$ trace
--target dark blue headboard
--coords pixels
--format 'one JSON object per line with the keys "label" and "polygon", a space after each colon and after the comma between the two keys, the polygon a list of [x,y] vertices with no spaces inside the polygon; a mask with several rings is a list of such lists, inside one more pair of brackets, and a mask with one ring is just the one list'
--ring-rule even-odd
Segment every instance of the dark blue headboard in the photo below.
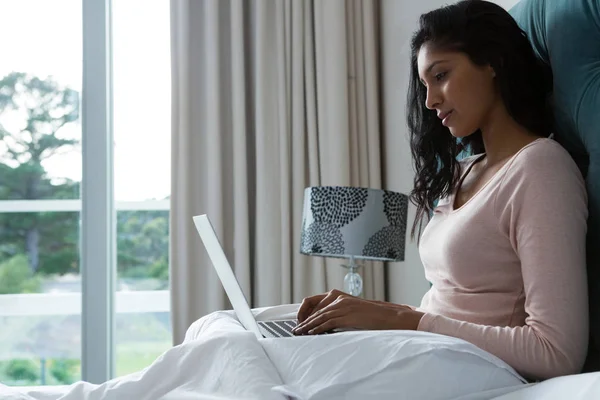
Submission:
{"label": "dark blue headboard", "polygon": [[568,150],[580,168],[586,180],[589,200],[589,210],[587,248],[587,262],[590,303],[590,348],[584,371],[600,371],[600,0],[522,0],[509,11],[521,27],[527,34],[539,58],[548,64],[552,72],[553,80],[553,101],[556,121],[555,139]]}

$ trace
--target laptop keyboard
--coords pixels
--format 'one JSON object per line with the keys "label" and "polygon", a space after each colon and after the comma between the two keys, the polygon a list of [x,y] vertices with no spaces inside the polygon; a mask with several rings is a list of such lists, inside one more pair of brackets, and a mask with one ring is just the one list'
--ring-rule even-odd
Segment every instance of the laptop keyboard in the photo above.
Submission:
{"label": "laptop keyboard", "polygon": [[[291,331],[297,324],[297,320],[278,320],[276,321],[258,321],[257,323],[275,337],[290,337],[297,336]],[[320,333],[325,335],[333,333],[334,331]]]}
{"label": "laptop keyboard", "polygon": [[292,332],[292,330],[297,324],[297,320],[281,320],[277,321],[260,321],[257,323],[270,333],[276,337],[290,337],[295,335]]}

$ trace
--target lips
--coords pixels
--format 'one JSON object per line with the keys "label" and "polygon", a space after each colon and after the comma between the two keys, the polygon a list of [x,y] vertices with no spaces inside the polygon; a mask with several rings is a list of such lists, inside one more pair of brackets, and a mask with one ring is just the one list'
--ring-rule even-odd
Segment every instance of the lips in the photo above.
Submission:
{"label": "lips", "polygon": [[449,111],[443,112],[439,112],[438,115],[437,115],[439,119],[443,120],[453,111],[451,110]]}
{"label": "lips", "polygon": [[438,115],[439,118],[442,119],[442,125],[447,126],[448,120],[452,115],[453,110],[451,110],[447,112],[440,112]]}

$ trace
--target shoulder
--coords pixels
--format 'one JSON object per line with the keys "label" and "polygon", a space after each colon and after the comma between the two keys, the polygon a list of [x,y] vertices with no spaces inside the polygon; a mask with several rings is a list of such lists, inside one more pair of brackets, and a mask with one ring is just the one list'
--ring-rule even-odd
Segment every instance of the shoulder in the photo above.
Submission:
{"label": "shoulder", "polygon": [[[570,236],[579,238],[580,232],[585,232],[588,213],[588,200],[585,182],[576,164],[568,152],[557,142],[551,139],[543,139],[525,146],[510,159],[494,198],[493,207],[500,231],[510,238],[512,246],[518,254],[534,248],[526,244],[536,243],[534,247],[539,247],[539,240],[559,241]],[[577,241],[574,245],[578,246],[585,241],[584,235],[581,241]]]}
{"label": "shoulder", "polygon": [[501,214],[502,210],[519,209],[531,209],[544,210],[548,213],[556,212],[557,209],[574,208],[587,209],[587,194],[585,182],[579,169],[569,153],[557,142],[552,139],[541,139],[524,147],[509,160],[503,173],[495,199],[494,209],[497,215]]}
{"label": "shoulder", "polygon": [[572,183],[583,183],[583,178],[576,164],[566,149],[553,139],[543,138],[524,146],[508,163],[505,173],[504,181],[517,181],[522,180],[531,182],[534,180],[541,184],[541,180],[554,181],[558,181],[566,180]]}
{"label": "shoulder", "polygon": [[551,161],[576,166],[572,158],[565,148],[553,139],[545,138],[541,138],[523,147],[517,154],[513,160],[515,164],[533,164],[542,162],[543,163]]}

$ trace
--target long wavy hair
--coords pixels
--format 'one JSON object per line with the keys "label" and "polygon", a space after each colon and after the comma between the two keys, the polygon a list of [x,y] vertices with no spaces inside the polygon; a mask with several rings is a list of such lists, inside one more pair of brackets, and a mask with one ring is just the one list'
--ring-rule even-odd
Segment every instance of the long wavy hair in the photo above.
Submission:
{"label": "long wavy hair", "polygon": [[548,136],[552,128],[552,117],[549,105],[549,97],[552,79],[550,69],[537,58],[527,36],[508,12],[496,4],[481,0],[465,0],[421,15],[418,29],[412,37],[409,89],[407,99],[407,121],[410,134],[410,142],[415,171],[414,186],[408,199],[417,207],[416,217],[411,232],[412,241],[418,225],[420,239],[424,219],[432,217],[435,201],[452,193],[457,185],[460,173],[459,154],[479,154],[485,151],[481,130],[461,139],[454,138],[448,129],[442,125],[434,110],[430,110],[425,106],[427,91],[419,77],[417,63],[418,52],[425,43],[430,43],[440,49],[465,53],[474,64],[481,66],[490,65],[495,71],[496,86],[508,112],[515,121],[530,131],[541,136]]}

